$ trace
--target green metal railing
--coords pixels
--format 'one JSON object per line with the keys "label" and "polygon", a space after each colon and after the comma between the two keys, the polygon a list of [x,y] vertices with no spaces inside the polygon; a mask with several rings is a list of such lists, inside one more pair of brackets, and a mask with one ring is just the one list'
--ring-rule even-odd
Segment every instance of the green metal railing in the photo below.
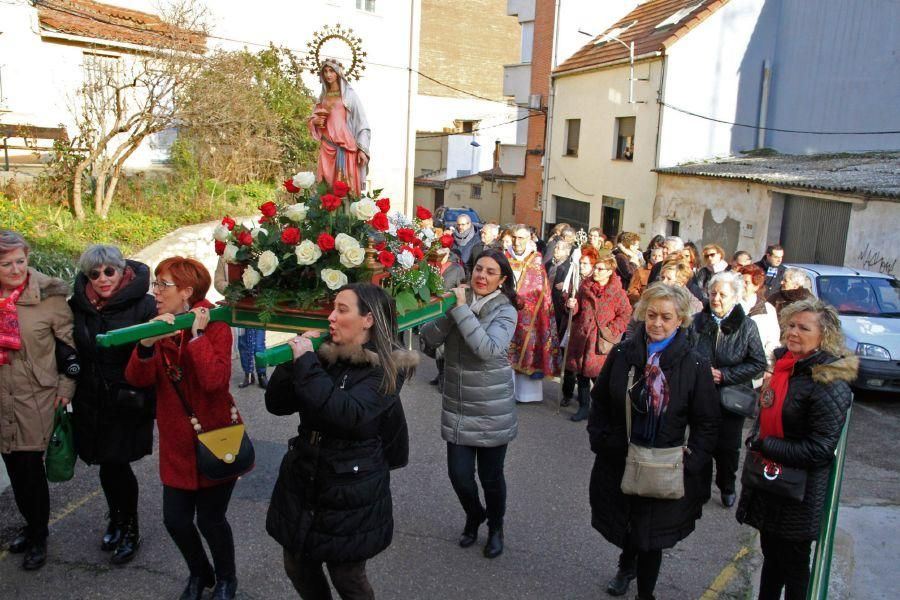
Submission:
{"label": "green metal railing", "polygon": [[[267,323],[260,322],[257,311],[251,309],[228,306],[218,306],[210,310],[210,321],[222,321],[232,326],[260,328],[275,331],[298,333],[311,330],[326,330],[328,326],[326,315],[316,316],[281,313],[276,312]],[[97,346],[103,348],[133,343],[145,338],[157,336],[189,328],[195,319],[193,313],[184,313],[176,317],[173,324],[157,321],[132,326],[100,334],[96,337]],[[456,297],[451,294],[436,301],[406,313],[398,318],[399,331],[404,331],[436,319],[448,311],[456,302]],[[257,366],[272,366],[290,361],[293,355],[288,344],[280,344],[256,353]],[[313,339],[313,347],[317,349],[325,338],[321,337]]]}
{"label": "green metal railing", "polygon": [[816,544],[816,549],[813,562],[807,600],[827,600],[835,538],[837,530],[837,522],[844,466],[846,457],[847,441],[852,408],[848,410],[845,422],[830,473],[827,498],[823,514],[819,537]]}

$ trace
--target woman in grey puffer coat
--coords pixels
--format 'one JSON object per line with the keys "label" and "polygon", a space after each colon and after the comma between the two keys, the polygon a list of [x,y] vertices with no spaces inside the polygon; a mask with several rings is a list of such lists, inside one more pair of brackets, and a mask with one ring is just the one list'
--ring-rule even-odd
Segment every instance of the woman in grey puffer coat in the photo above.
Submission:
{"label": "woman in grey puffer coat", "polygon": [[[503,549],[503,521],[506,503],[506,488],[503,470],[507,446],[517,433],[516,407],[513,392],[513,372],[508,359],[508,350],[517,322],[516,297],[512,270],[505,256],[496,250],[487,250],[478,257],[472,272],[471,287],[454,288],[458,303],[447,315],[422,327],[421,334],[429,347],[445,344],[445,367],[441,431],[448,448],[448,471],[451,482],[466,513],[466,524],[459,541],[460,546],[469,547],[476,542],[479,525],[487,518],[489,533],[483,554],[490,559],[499,556]],[[486,506],[482,506],[475,478],[476,458]]]}

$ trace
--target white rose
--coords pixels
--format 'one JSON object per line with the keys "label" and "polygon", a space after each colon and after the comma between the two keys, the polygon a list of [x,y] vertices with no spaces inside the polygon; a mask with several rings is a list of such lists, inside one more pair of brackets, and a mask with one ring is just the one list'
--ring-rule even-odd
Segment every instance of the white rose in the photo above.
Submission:
{"label": "white rose", "polygon": [[239,249],[235,244],[227,243],[225,249],[223,253],[223,257],[224,261],[229,263],[233,263],[237,262],[237,253]]}
{"label": "white rose", "polygon": [[374,201],[368,198],[364,198],[350,205],[351,214],[361,221],[370,221],[380,210]]}
{"label": "white rose", "polygon": [[267,236],[269,231],[264,228],[260,227],[256,227],[251,230],[251,234],[253,239],[256,240],[261,233],[265,233]]}
{"label": "white rose", "polygon": [[267,250],[260,254],[258,261],[258,267],[263,276],[269,276],[275,271],[279,263],[278,259],[274,252]]}
{"label": "white rose", "polygon": [[247,266],[244,271],[242,275],[242,280],[243,284],[247,289],[251,289],[257,285],[260,281],[261,277],[260,273],[255,270],[252,266]]}
{"label": "white rose", "polygon": [[357,246],[346,249],[346,251],[342,252],[340,256],[340,261],[343,266],[350,268],[359,266],[365,260],[365,250],[358,245]]}
{"label": "white rose", "polygon": [[322,253],[318,245],[309,240],[303,240],[295,249],[298,265],[304,266],[313,264],[321,257]]}
{"label": "white rose", "polygon": [[404,250],[397,255],[397,262],[402,268],[408,269],[412,267],[415,262],[415,258],[413,254],[408,250]]}
{"label": "white rose", "polygon": [[221,224],[216,226],[213,233],[213,236],[215,240],[222,242],[226,241],[230,237],[231,231],[225,226]]}
{"label": "white rose", "polygon": [[302,189],[307,189],[313,186],[316,182],[316,177],[314,173],[307,171],[303,172],[299,172],[292,177],[294,185]]}
{"label": "white rose", "polygon": [[308,208],[305,203],[296,203],[286,207],[285,214],[290,220],[296,223],[300,223],[306,219]]}
{"label": "white rose", "polygon": [[348,250],[355,247],[360,247],[359,241],[355,238],[344,233],[339,233],[335,238],[335,247],[339,253],[343,254]]}
{"label": "white rose", "polygon": [[336,290],[342,287],[348,283],[348,279],[345,273],[339,270],[326,268],[322,270],[321,277],[329,289]]}

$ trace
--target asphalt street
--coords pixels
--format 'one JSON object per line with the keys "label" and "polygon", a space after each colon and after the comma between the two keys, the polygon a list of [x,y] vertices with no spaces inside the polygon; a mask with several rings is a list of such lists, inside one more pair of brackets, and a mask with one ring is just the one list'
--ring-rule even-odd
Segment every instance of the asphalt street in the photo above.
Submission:
{"label": "asphalt street", "polygon": [[[507,460],[508,506],[505,529],[506,551],[496,560],[483,559],[484,527],[478,545],[464,550],[455,544],[465,519],[446,475],[445,446],[439,434],[440,399],[437,390],[426,382],[434,376],[433,362],[427,359],[404,389],[402,396],[410,428],[410,466],[392,473],[395,525],[393,545],[369,563],[369,576],[379,598],[397,599],[550,598],[605,598],[605,582],[615,571],[617,551],[589,526],[588,482],[592,459],[584,425],[568,421],[569,408],[556,413],[557,384],[545,383],[545,404],[519,406],[519,437],[511,444]],[[155,455],[135,464],[141,487],[140,509],[143,543],[139,556],[127,567],[112,567],[98,545],[105,526],[105,505],[95,468],[79,463],[73,481],[51,485],[51,532],[48,564],[38,572],[22,572],[19,556],[0,551],[0,598],[55,600],[178,598],[187,576],[185,565],[161,523],[161,492]],[[265,514],[281,457],[296,427],[298,418],[273,417],[265,411],[260,388],[237,389],[241,371],[236,360],[232,388],[257,449],[257,467],[237,484],[229,515],[236,539],[240,599],[276,599],[297,597],[283,572],[280,547],[264,531]],[[744,598],[751,594],[753,531],[736,523],[732,511],[722,508],[715,494],[694,534],[665,554],[656,597],[661,599]],[[896,439],[900,408],[888,402],[875,403],[869,410],[855,410],[854,435],[862,442],[852,450],[844,498],[861,507],[899,505],[898,460],[889,441]],[[21,523],[10,489],[0,495],[0,542],[4,548]]]}

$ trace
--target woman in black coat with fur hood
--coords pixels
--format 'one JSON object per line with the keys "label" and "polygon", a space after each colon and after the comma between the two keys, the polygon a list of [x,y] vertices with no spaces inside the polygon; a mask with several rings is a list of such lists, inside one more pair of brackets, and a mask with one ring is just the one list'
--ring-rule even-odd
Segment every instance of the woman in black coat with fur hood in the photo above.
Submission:
{"label": "woman in black coat with fur hood", "polygon": [[342,598],[375,598],[365,573],[366,561],[387,548],[392,541],[393,525],[389,470],[408,464],[408,431],[399,393],[403,382],[418,361],[418,354],[402,350],[397,343],[397,322],[394,302],[380,287],[366,283],[353,283],[339,290],[329,319],[329,339],[314,353],[311,339],[319,336],[316,331],[291,339],[294,362],[275,369],[265,395],[267,409],[278,416],[299,413],[301,423],[282,462],[267,516],[266,530],[284,547],[284,568],[300,596],[307,599],[331,598],[328,584],[321,566],[326,564],[332,583]]}
{"label": "woman in black coat with fur hood", "polygon": [[[670,548],[692,532],[710,495],[710,477],[709,464],[718,434],[719,408],[708,362],[691,349],[686,329],[690,322],[690,293],[684,288],[657,283],[647,288],[634,311],[640,323],[635,333],[614,348],[608,357],[593,390],[588,429],[591,448],[596,455],[590,482],[590,500],[593,526],[610,542],[622,549],[617,573],[607,584],[607,593],[616,596],[626,595],[631,580],[637,578],[638,600],[651,600],[660,568],[663,549]],[[621,488],[629,443],[652,448],[684,448],[684,495],[679,499],[663,499],[624,494]],[[632,416],[630,437],[626,425],[626,405]]]}
{"label": "woman in black coat with fur hood", "polygon": [[818,538],[832,460],[853,398],[849,383],[856,379],[859,361],[855,356],[842,357],[846,350],[838,314],[833,308],[815,299],[798,301],[781,312],[784,348],[777,350],[774,373],[764,386],[761,402],[762,406],[749,450],[777,464],[807,471],[802,500],[798,501],[754,486],[751,480],[743,486],[736,516],[739,522],[749,524],[760,531],[760,542],[764,558],[760,584],[759,600],[778,600],[784,587],[786,600],[806,600],[810,574],[811,543]]}
{"label": "woman in black coat with fur hood", "polygon": [[100,465],[99,476],[109,508],[109,523],[100,545],[101,549],[112,553],[110,559],[113,564],[123,564],[133,559],[140,545],[137,510],[139,485],[129,463],[152,453],[155,409],[155,396],[153,388],[134,388],[126,383],[123,375],[135,344],[109,348],[97,348],[95,336],[113,330],[147,322],[157,314],[155,298],[149,294],[150,271],[147,265],[124,258],[116,246],[94,245],[87,248],[80,258],[80,268],[69,303],[74,315],[73,334],[81,365],[81,371],[73,403],[74,436],[77,453],[85,463]]}

